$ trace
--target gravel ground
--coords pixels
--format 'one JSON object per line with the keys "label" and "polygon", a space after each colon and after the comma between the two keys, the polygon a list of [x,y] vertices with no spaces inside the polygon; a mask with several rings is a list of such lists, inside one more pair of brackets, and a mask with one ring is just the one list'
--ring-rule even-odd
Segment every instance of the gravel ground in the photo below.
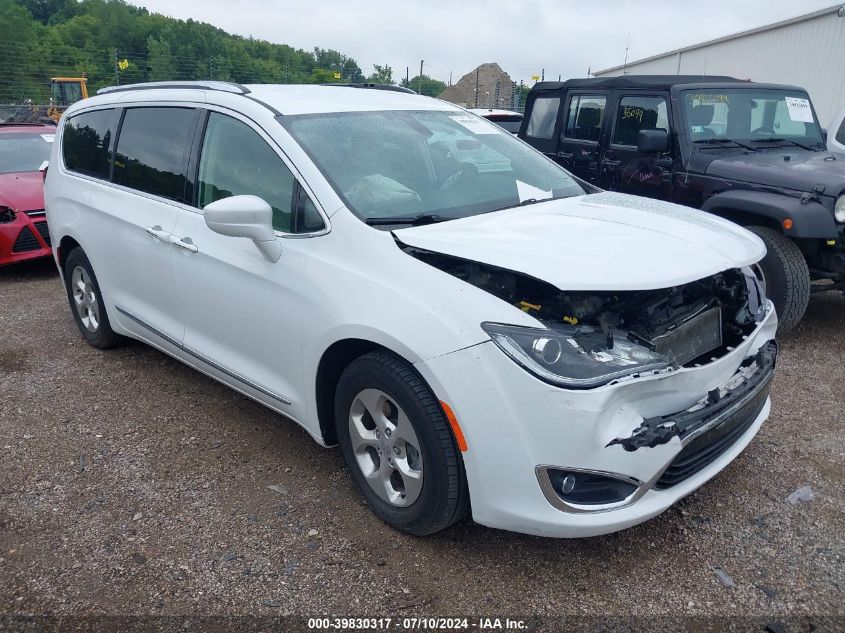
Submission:
{"label": "gravel ground", "polygon": [[[51,261],[0,269],[0,615],[23,614],[62,616],[120,615],[267,616],[324,614],[393,617],[426,615],[532,616],[529,629],[558,630],[561,615],[580,618],[604,614],[598,626],[625,618],[677,618],[705,629],[710,620],[680,619],[695,616],[758,617],[774,631],[845,629],[845,515],[843,415],[845,408],[845,298],[833,292],[814,296],[802,325],[783,341],[772,416],[746,451],[716,479],[656,519],[621,533],[578,541],[543,539],[488,529],[468,521],[431,538],[417,539],[393,531],[371,515],[350,482],[338,450],[322,449],[292,423],[147,346],[132,342],[107,353],[88,347],[77,332]],[[792,506],[785,497],[801,486],[811,486],[816,498]]]}

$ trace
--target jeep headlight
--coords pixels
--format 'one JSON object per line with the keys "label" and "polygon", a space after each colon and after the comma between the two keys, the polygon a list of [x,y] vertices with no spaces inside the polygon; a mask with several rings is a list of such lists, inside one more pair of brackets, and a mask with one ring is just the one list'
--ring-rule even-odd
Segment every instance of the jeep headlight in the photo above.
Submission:
{"label": "jeep headlight", "polygon": [[845,194],[842,194],[837,200],[835,204],[834,214],[835,220],[839,223],[845,223]]}
{"label": "jeep headlight", "polygon": [[582,326],[553,329],[534,328],[494,323],[481,323],[482,328],[489,334],[496,345],[522,367],[544,381],[567,388],[589,388],[599,386],[621,377],[661,369],[670,365],[669,358],[628,340],[623,333],[613,336],[611,345],[606,334],[595,328]]}

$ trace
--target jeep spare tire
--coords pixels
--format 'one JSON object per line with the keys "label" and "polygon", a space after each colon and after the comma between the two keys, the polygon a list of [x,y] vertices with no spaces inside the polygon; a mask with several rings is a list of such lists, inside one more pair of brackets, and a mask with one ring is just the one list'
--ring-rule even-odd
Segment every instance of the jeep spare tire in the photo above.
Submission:
{"label": "jeep spare tire", "polygon": [[810,289],[810,278],[809,269],[805,258],[794,242],[777,230],[767,227],[751,226],[746,228],[762,239],[767,249],[767,254],[760,263],[765,277],[767,295],[776,308],[779,323],[777,332],[782,335],[792,330],[802,318],[809,303]]}

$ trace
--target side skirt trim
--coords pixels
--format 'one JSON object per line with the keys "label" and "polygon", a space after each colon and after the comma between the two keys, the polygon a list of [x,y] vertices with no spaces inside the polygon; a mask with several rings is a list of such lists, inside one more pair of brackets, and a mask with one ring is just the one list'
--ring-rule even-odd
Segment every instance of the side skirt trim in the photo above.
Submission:
{"label": "side skirt trim", "polygon": [[116,310],[153,334],[207,365],[226,375],[242,384],[276,400],[285,405],[292,405],[290,400],[267,388],[252,381],[184,345],[169,335],[161,331],[135,315],[120,306],[115,305]]}

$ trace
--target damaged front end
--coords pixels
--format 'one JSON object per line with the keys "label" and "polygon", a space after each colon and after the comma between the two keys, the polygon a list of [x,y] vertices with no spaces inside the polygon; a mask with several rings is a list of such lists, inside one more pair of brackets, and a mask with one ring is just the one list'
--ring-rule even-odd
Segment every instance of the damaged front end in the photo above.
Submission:
{"label": "damaged front end", "polygon": [[545,327],[535,328],[496,323],[482,323],[483,327],[497,345],[516,362],[544,381],[568,389],[587,389],[651,374],[704,365],[729,353],[753,332],[766,315],[766,299],[760,273],[752,268],[730,269],[691,283],[664,289],[610,292],[604,291],[563,291],[544,281],[516,272],[399,244],[406,253],[494,295],[535,317]]}

